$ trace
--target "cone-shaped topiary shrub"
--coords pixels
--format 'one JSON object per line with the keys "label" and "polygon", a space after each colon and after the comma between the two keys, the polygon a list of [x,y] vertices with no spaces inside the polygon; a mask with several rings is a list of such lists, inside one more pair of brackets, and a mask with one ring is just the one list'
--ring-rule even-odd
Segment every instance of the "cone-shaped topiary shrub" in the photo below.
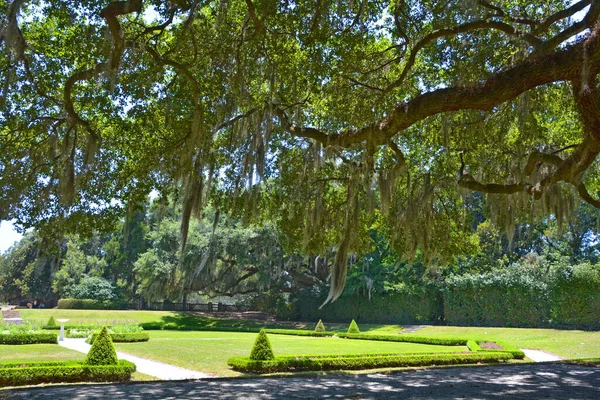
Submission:
{"label": "cone-shaped topiary shrub", "polygon": [[360,333],[360,332],[359,328],[354,319],[353,319],[350,324],[347,333],[350,334],[356,334]]}
{"label": "cone-shaped topiary shrub", "polygon": [[250,354],[250,359],[255,360],[270,360],[274,358],[274,356],[270,342],[265,332],[262,328],[256,339]]}
{"label": "cone-shaped topiary shrub", "polygon": [[92,365],[114,365],[118,363],[116,351],[106,325],[100,332],[98,336],[94,341],[85,361],[85,364]]}
{"label": "cone-shaped topiary shrub", "polygon": [[317,324],[315,328],[315,332],[325,332],[326,330],[324,325],[321,319],[320,319]]}
{"label": "cone-shaped topiary shrub", "polygon": [[58,327],[58,326],[53,316],[51,316],[48,321],[46,325],[46,328],[54,328]]}

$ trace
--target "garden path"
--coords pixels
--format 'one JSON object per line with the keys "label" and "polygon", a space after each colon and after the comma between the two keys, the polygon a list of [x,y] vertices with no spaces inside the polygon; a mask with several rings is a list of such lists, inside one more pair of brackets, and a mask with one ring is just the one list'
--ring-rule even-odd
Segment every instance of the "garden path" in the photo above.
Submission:
{"label": "garden path", "polygon": [[538,350],[528,349],[521,349],[527,357],[536,362],[545,362],[558,361],[562,359],[562,358],[553,354],[546,352]]}
{"label": "garden path", "polygon": [[[162,380],[179,380],[198,379],[210,377],[211,375],[204,373],[179,367],[164,363],[154,361],[122,352],[117,352],[118,358],[132,362],[136,365],[137,372],[156,377]],[[88,353],[91,345],[85,343],[85,339],[65,338],[64,341],[59,341],[59,345],[83,353]]]}

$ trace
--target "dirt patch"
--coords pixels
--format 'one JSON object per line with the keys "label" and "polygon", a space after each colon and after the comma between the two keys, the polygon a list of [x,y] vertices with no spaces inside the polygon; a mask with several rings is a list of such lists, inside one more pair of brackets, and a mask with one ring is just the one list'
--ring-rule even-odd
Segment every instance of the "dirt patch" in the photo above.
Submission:
{"label": "dirt patch", "polygon": [[480,342],[479,345],[482,349],[489,350],[503,350],[503,348],[497,344],[493,342]]}

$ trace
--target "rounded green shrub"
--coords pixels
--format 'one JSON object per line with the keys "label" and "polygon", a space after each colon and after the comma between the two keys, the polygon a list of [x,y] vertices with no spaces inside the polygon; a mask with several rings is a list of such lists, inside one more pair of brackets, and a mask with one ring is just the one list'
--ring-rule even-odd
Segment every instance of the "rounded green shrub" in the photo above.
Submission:
{"label": "rounded green shrub", "polygon": [[100,332],[94,341],[85,361],[85,364],[90,365],[116,365],[118,362],[117,355],[107,327],[105,326]]}
{"label": "rounded green shrub", "polygon": [[325,332],[326,330],[324,325],[321,319],[320,318],[315,328],[315,332]]}
{"label": "rounded green shrub", "polygon": [[53,316],[51,316],[48,321],[45,327],[48,328],[57,328],[58,326]]}
{"label": "rounded green shrub", "polygon": [[354,319],[353,319],[350,324],[347,333],[350,334],[359,334],[360,332],[359,328],[357,324]]}
{"label": "rounded green shrub", "polygon": [[268,338],[264,329],[261,329],[256,339],[250,354],[250,360],[257,360],[261,361],[274,359],[274,356],[270,342]]}

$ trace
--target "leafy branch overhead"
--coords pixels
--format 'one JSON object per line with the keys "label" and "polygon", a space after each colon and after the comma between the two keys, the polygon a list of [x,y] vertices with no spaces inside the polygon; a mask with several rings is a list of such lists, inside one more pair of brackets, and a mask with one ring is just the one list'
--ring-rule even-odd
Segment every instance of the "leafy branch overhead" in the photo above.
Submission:
{"label": "leafy branch overhead", "polygon": [[16,219],[22,228],[37,226],[49,237],[58,237],[65,231],[89,232],[109,229],[118,217],[129,214],[155,189],[161,199],[182,198],[182,258],[192,216],[201,217],[207,204],[248,221],[272,220],[285,238],[287,250],[322,255],[332,246],[338,247],[328,302],[341,295],[350,253],[370,248],[369,227],[377,226],[401,255],[411,260],[420,249],[426,262],[443,264],[473,248],[468,213],[462,198],[470,191],[486,192],[503,225],[514,226],[514,219],[553,215],[564,221],[575,198],[600,208],[596,162],[600,149],[600,103],[597,80],[600,69],[600,1],[565,1],[401,0],[321,1],[295,2],[268,0],[88,1],[83,2],[0,0],[0,91],[0,219]]}

